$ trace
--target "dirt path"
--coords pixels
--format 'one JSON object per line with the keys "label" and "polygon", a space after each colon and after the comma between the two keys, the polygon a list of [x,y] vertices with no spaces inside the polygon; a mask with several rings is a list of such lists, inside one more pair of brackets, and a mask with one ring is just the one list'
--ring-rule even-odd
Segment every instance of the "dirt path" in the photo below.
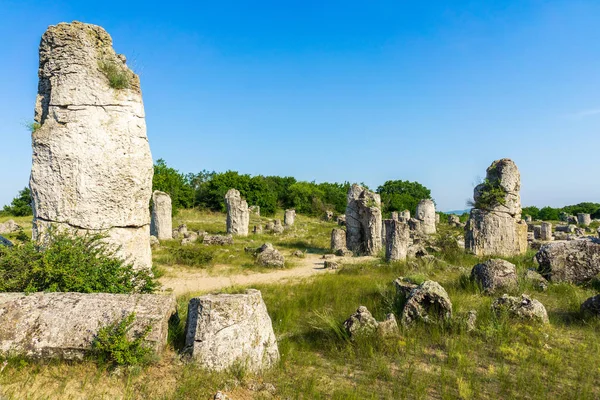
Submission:
{"label": "dirt path", "polygon": [[[177,276],[162,277],[159,280],[165,290],[172,290],[176,296],[192,292],[196,292],[213,291],[232,286],[244,286],[256,284],[279,283],[303,278],[315,275],[334,272],[336,270],[324,269],[324,261],[320,255],[311,254],[307,254],[306,257],[297,261],[298,266],[294,268],[290,269],[275,270],[271,272],[263,273],[259,272],[221,276],[210,276],[205,271],[193,272],[183,272],[177,273]],[[346,264],[362,262],[374,260],[374,257],[336,257],[336,260]]]}

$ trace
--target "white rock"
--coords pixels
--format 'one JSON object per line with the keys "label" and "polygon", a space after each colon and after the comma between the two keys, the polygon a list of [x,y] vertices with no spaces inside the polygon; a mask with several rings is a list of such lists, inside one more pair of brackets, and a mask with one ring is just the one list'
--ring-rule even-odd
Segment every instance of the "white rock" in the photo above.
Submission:
{"label": "white rock", "polygon": [[155,236],[160,240],[169,240],[173,238],[172,233],[173,230],[172,225],[172,204],[170,196],[166,193],[159,191],[154,191],[152,195],[152,203],[151,226],[151,234]]}

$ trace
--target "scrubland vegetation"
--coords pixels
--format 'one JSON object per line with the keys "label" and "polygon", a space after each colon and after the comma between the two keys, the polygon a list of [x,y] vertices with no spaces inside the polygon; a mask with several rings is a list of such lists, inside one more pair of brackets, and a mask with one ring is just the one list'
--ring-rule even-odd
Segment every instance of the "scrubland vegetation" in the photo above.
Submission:
{"label": "scrubland vegetation", "polygon": [[[507,259],[516,265],[520,278],[518,287],[509,292],[515,295],[526,293],[545,304],[550,320],[550,325],[537,325],[494,315],[489,308],[494,297],[485,295],[469,279],[470,269],[481,259],[464,253],[453,239],[463,233],[441,222],[437,236],[435,258],[410,260],[406,262],[386,263],[380,259],[344,266],[336,272],[293,282],[253,286],[261,290],[278,339],[281,361],[275,368],[255,376],[240,366],[221,373],[208,372],[186,362],[181,354],[188,299],[201,293],[190,293],[178,298],[180,321],[170,327],[168,348],[161,358],[146,366],[107,368],[93,359],[82,362],[41,362],[10,358],[0,374],[0,387],[6,397],[42,399],[48,398],[209,399],[218,390],[225,391],[231,398],[368,399],[391,398],[445,399],[550,398],[593,399],[599,397],[600,372],[597,365],[600,354],[598,338],[599,320],[582,317],[578,308],[584,300],[597,292],[597,282],[584,286],[552,284],[543,292],[521,277],[528,268],[534,267],[533,252]],[[389,312],[398,313],[401,306],[391,282],[399,276],[407,277],[417,283],[430,279],[437,281],[447,290],[454,307],[454,317],[451,323],[439,326],[417,325],[410,329],[401,328],[401,337],[385,340],[373,336],[350,341],[342,327],[342,322],[362,304],[380,321]],[[229,247],[193,245],[213,253],[213,260],[207,266],[166,261],[181,246],[170,242],[154,252],[155,267],[170,274],[197,268],[216,268],[219,263],[231,263],[234,273],[262,273],[266,270],[253,269],[251,258],[245,259],[243,247],[249,244],[259,246],[267,238],[279,247],[297,248],[316,253],[328,253],[328,233],[335,225],[316,218],[299,216],[297,226],[276,237],[266,235],[241,239]],[[225,227],[224,214],[183,210],[177,215],[175,223],[186,222],[190,229],[222,234]],[[475,331],[467,331],[463,320],[470,309],[478,312]],[[243,287],[230,287],[226,291],[241,292]]]}

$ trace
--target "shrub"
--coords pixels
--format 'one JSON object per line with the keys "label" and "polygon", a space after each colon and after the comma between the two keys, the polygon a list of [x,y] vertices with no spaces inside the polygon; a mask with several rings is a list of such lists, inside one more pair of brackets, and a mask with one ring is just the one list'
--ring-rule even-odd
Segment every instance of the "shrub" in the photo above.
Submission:
{"label": "shrub", "polygon": [[7,215],[20,217],[21,216],[26,216],[33,215],[32,206],[32,198],[30,189],[26,186],[23,190],[19,191],[18,195],[13,199],[10,206],[6,205],[2,211],[2,215]]}
{"label": "shrub", "polygon": [[105,75],[108,79],[110,87],[117,90],[121,89],[125,89],[129,88],[130,84],[130,77],[128,71],[118,65],[114,62],[105,60],[99,62],[99,68]]}
{"label": "shrub", "polygon": [[506,202],[506,198],[505,200],[506,193],[505,189],[501,186],[499,182],[493,182],[486,178],[478,187],[479,194],[475,200],[469,204],[475,208],[485,210],[489,210],[496,206],[500,205],[504,205]]}
{"label": "shrub", "polygon": [[88,234],[81,236],[71,237],[64,233],[50,232],[49,243],[44,249],[37,248],[35,243],[29,242],[20,246],[8,247],[0,247],[0,292],[17,292],[24,291],[29,293],[38,291],[61,292],[75,292],[90,293],[95,292],[114,293],[151,292],[158,286],[148,271],[134,269],[133,265],[124,261],[116,255],[116,251],[103,241],[106,236]]}
{"label": "shrub", "polygon": [[121,366],[141,366],[149,364],[153,358],[155,352],[144,343],[145,339],[151,330],[151,326],[146,326],[143,331],[137,334],[133,340],[129,338],[128,334],[132,327],[135,320],[135,313],[131,313],[119,321],[105,326],[100,329],[92,342],[92,350],[90,355],[103,365],[109,365],[114,367]]}
{"label": "shrub", "polygon": [[212,251],[204,248],[192,246],[188,246],[186,247],[181,247],[173,250],[172,255],[173,256],[172,263],[190,266],[202,266],[207,265],[211,263],[214,257],[214,255]]}
{"label": "shrub", "polygon": [[29,122],[25,124],[27,129],[32,133],[35,133],[41,126],[42,125],[38,122],[34,122]]}

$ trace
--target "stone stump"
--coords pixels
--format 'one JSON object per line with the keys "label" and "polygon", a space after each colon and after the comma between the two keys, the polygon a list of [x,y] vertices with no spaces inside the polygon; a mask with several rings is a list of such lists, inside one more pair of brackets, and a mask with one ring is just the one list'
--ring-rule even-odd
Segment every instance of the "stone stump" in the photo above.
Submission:
{"label": "stone stump", "polygon": [[421,231],[426,234],[432,234],[436,233],[436,220],[435,205],[433,201],[429,199],[423,199],[418,203],[416,210],[415,218],[421,221]]}
{"label": "stone stump", "polygon": [[590,214],[580,213],[578,214],[577,215],[577,222],[579,225],[587,227],[588,226],[591,224],[591,216]]}
{"label": "stone stump", "polygon": [[342,229],[333,229],[331,235],[331,250],[335,252],[339,250],[345,250],[346,248],[346,231]]}
{"label": "stone stump", "polygon": [[359,254],[368,255],[376,255],[382,247],[382,219],[380,195],[369,191],[358,185],[354,184],[349,190],[347,198],[346,219],[346,243],[349,250]]}
{"label": "stone stump", "polygon": [[410,229],[406,223],[391,219],[384,221],[386,233],[386,261],[397,261],[406,260],[408,249],[410,242]]}
{"label": "stone stump", "polygon": [[552,231],[552,224],[548,222],[542,222],[540,229],[540,240],[545,241],[551,241],[553,240]]}
{"label": "stone stump", "polygon": [[226,193],[225,200],[227,211],[227,233],[229,234],[241,236],[247,236],[249,227],[249,209],[246,200],[242,199],[239,191],[235,189],[231,189]]}
{"label": "stone stump", "polygon": [[173,238],[172,231],[173,231],[172,224],[172,205],[170,196],[166,193],[158,191],[154,191],[152,197],[152,206],[151,223],[150,234],[161,240],[169,240]]}
{"label": "stone stump", "polygon": [[[149,205],[152,191],[153,163],[147,136],[144,109],[138,76],[127,67],[124,56],[116,54],[112,47],[112,39],[104,29],[95,25],[73,22],[50,26],[42,37],[39,50],[39,81],[34,120],[38,127],[32,133],[33,160],[30,181],[33,203],[33,240],[46,243],[50,227],[73,234],[106,232],[106,243],[119,249],[117,255],[132,262],[136,268],[150,269],[152,264],[150,242],[150,218]],[[110,82],[107,70],[120,78],[119,86]]]}
{"label": "stone stump", "polygon": [[284,225],[286,226],[290,226],[294,225],[296,213],[295,210],[291,209],[292,210],[285,210],[284,219]]}

